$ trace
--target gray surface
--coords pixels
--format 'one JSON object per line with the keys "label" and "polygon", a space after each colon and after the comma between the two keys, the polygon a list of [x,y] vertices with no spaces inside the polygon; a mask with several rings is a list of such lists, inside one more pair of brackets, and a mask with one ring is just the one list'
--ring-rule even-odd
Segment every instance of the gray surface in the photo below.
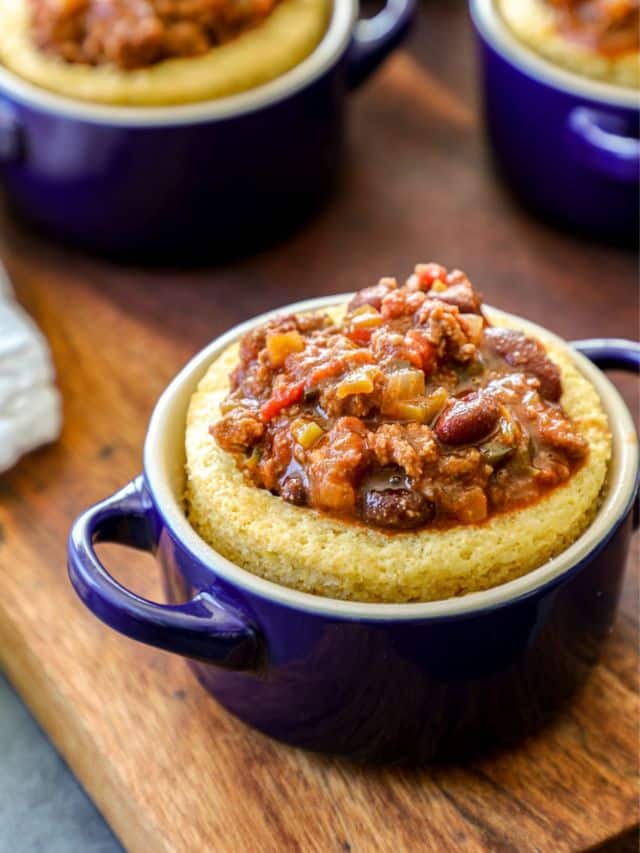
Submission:
{"label": "gray surface", "polygon": [[119,853],[122,849],[104,821],[12,688],[0,673],[0,853]]}

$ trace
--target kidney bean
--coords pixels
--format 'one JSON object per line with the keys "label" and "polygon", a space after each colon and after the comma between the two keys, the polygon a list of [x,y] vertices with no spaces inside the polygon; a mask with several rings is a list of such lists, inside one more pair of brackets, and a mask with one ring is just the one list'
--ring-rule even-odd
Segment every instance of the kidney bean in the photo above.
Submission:
{"label": "kidney bean", "polygon": [[410,529],[422,526],[430,521],[434,514],[434,505],[419,492],[409,489],[390,489],[364,491],[361,500],[361,516],[364,522],[370,525],[392,529]]}
{"label": "kidney bean", "polygon": [[295,475],[290,475],[281,483],[281,496],[287,501],[298,506],[303,506],[307,504],[308,495],[302,477]]}
{"label": "kidney bean", "polygon": [[437,299],[451,305],[458,307],[461,313],[474,314],[479,314],[481,310],[481,304],[478,296],[469,284],[459,283],[450,286],[445,290],[440,292],[434,291],[428,294],[429,298]]}
{"label": "kidney bean", "polygon": [[383,278],[375,285],[359,290],[350,302],[347,309],[349,313],[364,305],[370,305],[380,311],[383,299],[390,293],[398,288],[397,282],[391,278]]}
{"label": "kidney bean", "polygon": [[542,397],[556,403],[560,399],[562,392],[561,376],[558,368],[547,356],[543,346],[538,341],[528,337],[520,331],[509,329],[490,327],[485,330],[485,338],[491,350],[505,359],[510,366],[519,368],[523,371],[534,375],[540,382],[540,393]]}
{"label": "kidney bean", "polygon": [[464,397],[453,401],[442,413],[435,426],[435,432],[438,439],[444,444],[461,445],[473,443],[488,436],[494,430],[500,415],[500,409],[496,401],[488,395],[477,392],[472,392]]}

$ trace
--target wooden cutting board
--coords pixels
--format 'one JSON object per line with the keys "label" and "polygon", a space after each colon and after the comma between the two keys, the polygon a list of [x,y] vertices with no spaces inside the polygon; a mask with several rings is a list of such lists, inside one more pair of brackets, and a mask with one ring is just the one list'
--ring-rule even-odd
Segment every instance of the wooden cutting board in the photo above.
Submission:
{"label": "wooden cutting board", "polygon": [[[350,172],[333,203],[286,245],[219,269],[147,271],[112,266],[49,243],[0,210],[0,250],[21,299],[50,339],[65,403],[65,429],[60,443],[27,457],[11,474],[0,477],[0,663],[124,844],[130,851],[211,851],[233,853],[260,851],[569,851],[613,843],[634,849],[637,821],[638,729],[637,572],[628,571],[620,614],[599,665],[578,699],[552,726],[514,750],[478,759],[471,764],[408,770],[357,766],[288,749],[250,730],[221,710],[197,683],[182,660],[117,636],[83,609],[66,581],[65,538],[76,514],[138,473],[147,418],[162,387],[191,354],[232,323],[289,300],[363,286],[382,274],[405,274],[415,260],[436,259],[465,267],[491,302],[524,314],[568,337],[636,335],[637,302],[634,253],[588,245],[537,222],[513,202],[494,176],[486,157],[472,97],[473,67],[463,3],[425,5],[410,54],[400,54],[353,104]],[[150,558],[108,546],[109,565],[122,581],[149,598],[161,596],[159,578]],[[637,405],[636,386],[628,380],[621,385],[631,405]]]}

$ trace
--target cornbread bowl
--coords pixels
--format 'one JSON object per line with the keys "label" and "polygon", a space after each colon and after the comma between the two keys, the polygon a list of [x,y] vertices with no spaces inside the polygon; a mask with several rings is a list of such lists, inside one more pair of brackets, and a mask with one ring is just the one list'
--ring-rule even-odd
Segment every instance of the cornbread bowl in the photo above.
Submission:
{"label": "cornbread bowl", "polygon": [[[638,472],[637,442],[631,416],[612,384],[579,350],[606,367],[639,368],[640,347],[625,341],[589,341],[566,349],[577,369],[595,387],[609,422],[613,441],[605,494],[591,525],[568,548],[533,571],[490,589],[436,601],[397,604],[344,601],[293,590],[253,574],[222,556],[202,540],[187,521],[184,508],[184,436],[189,400],[211,364],[248,329],[271,316],[264,315],[229,331],[198,354],[166,389],[153,414],[146,440],[144,474],[113,496],[84,513],[74,524],[69,541],[69,572],[81,600],[103,621],[130,637],[188,657],[201,682],[225,708],[259,730],[296,746],[364,759],[419,761],[458,753],[518,736],[538,725],[577,689],[593,664],[614,619],[629,542]],[[162,568],[169,605],[148,602],[119,585],[99,561],[92,546],[99,541],[112,541],[154,552]],[[325,308],[344,298],[299,303],[286,310],[303,311]],[[536,333],[537,328],[514,317],[512,321]],[[541,332],[561,349],[561,340]]]}
{"label": "cornbread bowl", "polygon": [[[544,216],[580,232],[624,243],[638,241],[638,196],[640,184],[640,136],[637,89],[591,78],[562,66],[536,51],[513,31],[503,18],[497,0],[472,0],[470,7],[477,40],[487,128],[496,160],[511,187],[533,209]],[[545,50],[551,45],[546,37]]]}
{"label": "cornbread bowl", "polygon": [[312,53],[326,30],[330,8],[328,0],[282,0],[263,21],[222,45],[217,46],[202,56],[170,59],[145,68],[125,70],[108,65],[97,66],[63,61],[40,50],[31,40],[29,6],[27,0],[4,0],[0,5],[0,62],[22,78],[46,90],[68,97],[95,104],[141,107],[179,105],[230,96],[273,80],[296,66]]}
{"label": "cornbread bowl", "polygon": [[[45,88],[46,68],[30,75],[44,85],[37,85],[0,61],[0,178],[12,202],[25,216],[54,234],[97,251],[158,259],[164,256],[221,255],[265,244],[295,226],[319,204],[336,180],[343,144],[347,92],[364,81],[405,36],[413,16],[415,0],[392,0],[372,19],[359,20],[356,0],[333,0],[325,33],[313,51],[288,69],[281,64],[272,80],[254,66],[256,41],[261,42],[260,27],[243,35],[250,48],[229,44],[243,68],[242,83],[252,86],[239,92],[236,62],[220,71],[220,87],[211,91],[201,85],[203,75],[210,84],[209,57],[183,61],[182,103],[140,106],[102,103],[120,77],[104,66],[89,86],[78,68],[57,68],[65,94]],[[141,83],[128,87],[134,96],[139,85],[151,102],[149,77],[159,77],[164,91],[175,83],[175,64],[165,63],[147,72],[129,72]],[[272,51],[281,15],[292,11],[287,1],[266,21],[271,60],[282,61],[280,51]],[[295,6],[295,13],[305,17],[305,4]],[[0,41],[11,36],[0,28]]]}
{"label": "cornbread bowl", "polygon": [[[548,493],[532,505],[492,517],[480,526],[459,524],[437,531],[429,529],[389,532],[291,504],[246,480],[232,457],[211,439],[210,425],[220,418],[220,405],[229,387],[229,376],[238,362],[238,348],[233,344],[211,365],[192,399],[187,414],[186,447],[187,479],[185,497],[190,523],[210,545],[236,563],[276,583],[332,598],[391,603],[437,600],[490,588],[533,570],[566,548],[589,525],[598,506],[610,456],[610,438],[606,419],[594,387],[583,377],[562,351],[547,338],[547,345],[561,369],[564,392],[561,402],[565,411],[580,422],[589,444],[589,458],[568,482]],[[485,312],[494,326],[531,329],[495,310]],[[544,340],[544,333],[536,329],[536,336]]]}

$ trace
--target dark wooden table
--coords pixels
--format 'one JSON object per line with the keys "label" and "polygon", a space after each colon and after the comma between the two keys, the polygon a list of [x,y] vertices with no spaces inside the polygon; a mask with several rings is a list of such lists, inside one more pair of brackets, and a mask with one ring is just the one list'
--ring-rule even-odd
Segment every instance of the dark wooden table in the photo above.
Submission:
{"label": "dark wooden table", "polygon": [[[0,518],[5,534],[0,563],[18,614],[24,597],[51,615],[70,618],[95,663],[112,648],[133,656],[133,646],[95,623],[75,602],[64,580],[64,540],[71,519],[86,506],[138,473],[146,421],[163,386],[190,355],[230,325],[266,309],[305,297],[359,288],[385,275],[405,276],[416,261],[435,260],[465,269],[489,302],[539,322],[568,339],[598,336],[638,338],[637,260],[634,251],[604,246],[555,230],[523,209],[496,175],[484,137],[477,101],[475,56],[464,2],[425,2],[408,49],[398,54],[363,91],[353,96],[348,164],[342,185],[326,207],[288,241],[258,255],[213,268],[154,270],[120,266],[55,244],[16,220],[5,204],[0,211],[0,250],[21,300],[50,338],[65,403],[66,426],[60,443],[31,456],[0,481]],[[347,810],[341,828],[345,849],[392,849],[393,831],[435,850],[456,849],[456,838],[468,840],[464,849],[568,850],[586,848],[629,834],[637,823],[637,652],[638,586],[636,573],[629,571],[617,626],[586,694],[558,727],[513,755],[432,776],[430,798],[414,809],[405,791],[378,826],[365,824]],[[87,696],[108,695],[109,685],[97,664],[82,674],[79,660],[54,661],[59,634],[40,619],[35,640],[16,616],[10,627],[0,628],[0,661],[126,843],[139,850],[152,840],[152,821],[162,822],[150,798],[144,831],[113,806],[113,792],[98,767],[108,753],[96,732],[104,717]],[[332,765],[303,758],[241,730],[263,762],[287,762],[301,776],[330,778]],[[78,755],[77,744],[64,728],[76,704],[92,728],[93,764]],[[136,658],[154,668],[144,686],[151,697],[156,680],[181,663],[148,649]],[[301,838],[265,821],[264,849],[282,849]],[[124,558],[116,566],[122,577],[144,593],[155,594],[156,581],[142,579]],[[211,707],[182,673],[191,714]],[[638,410],[638,385],[628,377],[615,377],[629,404]],[[332,812],[330,785],[318,813],[318,832],[324,832],[323,811]],[[338,849],[329,834],[321,834],[318,849]],[[366,784],[397,784],[379,776]],[[65,701],[50,712],[53,694]],[[631,560],[639,562],[637,536]],[[227,733],[239,724],[223,720]],[[22,641],[36,644],[22,654]],[[197,840],[206,839],[206,821]],[[431,814],[427,803],[441,803]]]}

